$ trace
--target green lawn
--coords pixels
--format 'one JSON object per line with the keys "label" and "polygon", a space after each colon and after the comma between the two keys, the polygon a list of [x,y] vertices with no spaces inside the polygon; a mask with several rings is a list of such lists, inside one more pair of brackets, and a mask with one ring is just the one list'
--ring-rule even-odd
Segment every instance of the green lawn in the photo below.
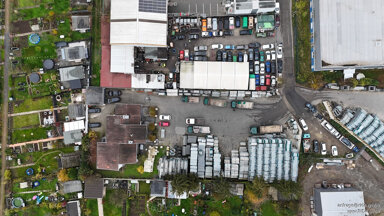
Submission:
{"label": "green lawn", "polygon": [[13,128],[21,128],[29,126],[35,126],[40,125],[39,118],[39,114],[30,114],[28,115],[16,116],[12,117],[13,124]]}
{"label": "green lawn", "polygon": [[148,184],[144,181],[140,181],[139,184],[139,193],[141,194],[145,194],[150,195],[150,184]]}
{"label": "green lawn", "polygon": [[91,28],[92,34],[92,60],[91,58],[92,66],[92,74],[91,85],[95,86],[99,86],[100,84],[100,80],[101,58],[101,16],[97,15],[101,13],[101,7],[102,5],[101,0],[94,0],[94,6],[92,12],[92,30]]}
{"label": "green lawn", "polygon": [[18,19],[24,20],[28,20],[41,17],[45,17],[47,16],[49,11],[47,6],[46,8],[46,6],[42,4],[40,7],[35,8],[18,10],[18,13],[12,13],[12,20],[20,20]]}
{"label": "green lawn", "polygon": [[275,204],[271,203],[273,202],[268,201],[264,203],[261,206],[262,215],[265,216],[279,216],[278,212],[276,210]]}
{"label": "green lawn", "polygon": [[14,113],[26,112],[31,111],[45,109],[50,109],[53,105],[52,99],[50,96],[48,96],[44,97],[31,99],[31,98],[25,100],[20,104],[17,106],[14,105]]}
{"label": "green lawn", "polygon": [[154,172],[150,173],[146,173],[140,174],[137,170],[138,166],[143,166],[146,156],[139,158],[139,162],[137,164],[125,165],[122,169],[122,170],[117,172],[115,171],[110,171],[100,170],[96,171],[99,172],[103,177],[120,178],[118,177],[125,178],[154,178],[158,173],[157,166],[159,159],[165,155],[165,148],[161,149],[159,149],[159,153],[156,156],[154,166]]}
{"label": "green lawn", "polygon": [[[107,190],[106,195],[103,199],[103,203],[104,215],[113,216],[120,216],[122,213],[122,209],[121,205],[117,205],[115,202],[114,204],[111,197],[112,195],[111,190]],[[123,202],[123,200],[120,201]]]}
{"label": "green lawn", "polygon": [[[19,209],[8,210],[8,212],[12,212],[13,214],[8,213],[8,215],[6,212],[6,215],[21,216],[34,216],[41,215],[48,216],[59,215],[56,213],[54,213],[54,211],[50,209],[46,206],[39,205],[35,205],[35,203],[31,204],[31,205],[25,208]],[[49,195],[47,194],[46,194],[44,195]]]}
{"label": "green lawn", "polygon": [[12,192],[15,193],[23,192],[28,191],[45,190],[49,190],[53,192],[54,192],[56,188],[56,184],[58,180],[57,178],[51,178],[53,179],[39,180],[40,184],[38,187],[34,188],[30,187],[31,188],[20,189],[20,182],[16,183],[13,183]]}
{"label": "green lawn", "polygon": [[86,208],[89,209],[91,213],[90,216],[98,216],[98,207],[97,200],[95,199],[87,199],[86,204]]}
{"label": "green lawn", "polygon": [[47,135],[47,131],[51,130],[51,128],[47,127],[38,127],[40,128],[22,129],[18,129],[13,131],[12,134],[12,142],[13,144],[18,143],[30,141],[35,140],[44,139],[48,138]]}

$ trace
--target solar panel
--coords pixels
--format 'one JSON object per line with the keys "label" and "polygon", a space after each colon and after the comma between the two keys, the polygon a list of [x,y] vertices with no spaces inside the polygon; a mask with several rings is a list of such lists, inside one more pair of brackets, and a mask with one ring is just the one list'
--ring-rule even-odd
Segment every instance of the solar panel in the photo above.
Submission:
{"label": "solar panel", "polygon": [[167,0],[139,0],[139,11],[142,12],[163,13],[166,13],[167,5]]}

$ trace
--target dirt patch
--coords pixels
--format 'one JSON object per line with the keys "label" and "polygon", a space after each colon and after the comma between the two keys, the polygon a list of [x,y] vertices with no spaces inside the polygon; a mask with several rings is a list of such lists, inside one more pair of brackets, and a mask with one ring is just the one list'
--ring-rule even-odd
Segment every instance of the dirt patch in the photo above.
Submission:
{"label": "dirt patch", "polygon": [[30,21],[16,21],[18,22],[13,22],[12,24],[11,33],[14,34],[18,34],[23,33],[32,32],[32,30],[30,26]]}
{"label": "dirt patch", "polygon": [[129,210],[129,215],[132,216],[139,216],[146,212],[146,197],[144,196],[137,196],[132,200],[130,201]]}
{"label": "dirt patch", "polygon": [[90,162],[92,167],[96,167],[97,150],[97,140],[91,140],[89,146],[90,144],[89,148],[90,154]]}
{"label": "dirt patch", "polygon": [[348,170],[345,166],[335,166],[320,170],[312,169],[311,173],[307,174],[303,182],[304,193],[301,202],[302,216],[311,215],[310,210],[310,197],[313,193],[314,184],[319,183],[326,179],[328,183],[351,183],[353,188],[355,188],[364,192],[365,203],[370,214],[376,214],[380,215],[384,213],[384,184],[382,180],[384,177],[383,167],[377,170],[368,162],[361,158],[356,161],[356,168],[352,170]]}

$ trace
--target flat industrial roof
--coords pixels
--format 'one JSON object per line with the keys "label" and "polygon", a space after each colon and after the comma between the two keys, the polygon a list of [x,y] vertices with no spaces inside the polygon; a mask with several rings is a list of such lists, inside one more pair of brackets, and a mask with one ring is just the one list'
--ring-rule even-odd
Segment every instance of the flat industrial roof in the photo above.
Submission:
{"label": "flat industrial roof", "polygon": [[315,58],[315,69],[320,70],[324,68],[334,69],[346,67],[377,67],[384,66],[384,44],[383,40],[384,28],[384,1],[380,0],[314,0],[313,8],[314,12]]}
{"label": "flat industrial roof", "polygon": [[249,66],[248,62],[226,62],[204,61],[199,61],[189,62],[183,61],[180,65],[180,88],[189,89],[216,89],[239,90],[248,90],[249,74]]}

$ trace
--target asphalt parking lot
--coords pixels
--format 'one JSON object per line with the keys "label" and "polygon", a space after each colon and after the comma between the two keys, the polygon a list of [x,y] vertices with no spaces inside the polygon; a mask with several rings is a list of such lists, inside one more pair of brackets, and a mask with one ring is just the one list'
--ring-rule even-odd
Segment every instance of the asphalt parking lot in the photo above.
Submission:
{"label": "asphalt parking lot", "polygon": [[[206,126],[210,126],[212,134],[219,137],[219,146],[221,153],[228,156],[231,150],[239,147],[239,142],[247,140],[250,125],[271,124],[280,119],[286,114],[286,110],[275,108],[283,105],[281,99],[269,99],[261,98],[257,100],[255,109],[251,110],[239,110],[233,111],[229,106],[226,108],[221,108],[203,105],[201,96],[200,103],[196,104],[185,103],[181,101],[180,97],[172,97],[160,96],[142,93],[138,93],[128,90],[124,90],[122,96],[122,103],[137,104],[156,106],[159,108],[159,114],[169,114],[173,117],[170,122],[170,127],[166,127],[166,138],[160,141],[161,144],[173,146],[182,144],[182,137],[186,131],[186,126],[185,119],[189,117],[204,118]],[[114,105],[106,105],[100,116],[104,116],[106,112],[111,112]],[[99,118],[98,121],[104,121]]]}

